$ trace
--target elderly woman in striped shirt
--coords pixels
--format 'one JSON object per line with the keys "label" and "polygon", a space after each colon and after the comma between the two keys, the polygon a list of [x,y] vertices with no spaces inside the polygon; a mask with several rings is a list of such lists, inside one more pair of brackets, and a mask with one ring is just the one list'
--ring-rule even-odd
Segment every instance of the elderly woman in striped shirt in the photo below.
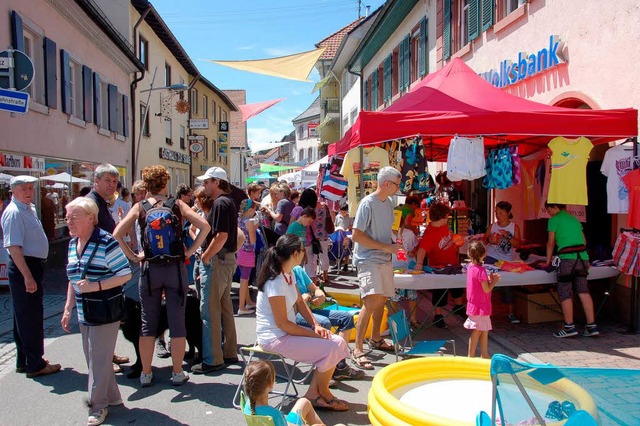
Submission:
{"label": "elderly woman in striped shirt", "polygon": [[106,419],[108,407],[123,404],[112,367],[112,362],[120,321],[101,325],[92,324],[85,321],[81,300],[82,294],[112,289],[123,285],[131,278],[131,271],[126,257],[114,237],[97,226],[98,207],[93,200],[80,196],[66,205],[66,219],[72,238],[69,245],[67,272],[69,283],[65,307],[61,323],[64,330],[69,333],[71,311],[76,307],[85,356],[89,371],[89,380],[88,387],[90,408],[87,425],[99,425]]}

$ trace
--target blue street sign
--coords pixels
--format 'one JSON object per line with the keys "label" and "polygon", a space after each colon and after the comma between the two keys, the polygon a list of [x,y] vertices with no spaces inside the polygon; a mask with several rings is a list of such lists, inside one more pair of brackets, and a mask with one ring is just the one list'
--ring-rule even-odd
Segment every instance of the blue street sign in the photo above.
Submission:
{"label": "blue street sign", "polygon": [[0,110],[2,110],[25,114],[28,110],[29,94],[24,92],[12,91],[10,90],[0,89]]}

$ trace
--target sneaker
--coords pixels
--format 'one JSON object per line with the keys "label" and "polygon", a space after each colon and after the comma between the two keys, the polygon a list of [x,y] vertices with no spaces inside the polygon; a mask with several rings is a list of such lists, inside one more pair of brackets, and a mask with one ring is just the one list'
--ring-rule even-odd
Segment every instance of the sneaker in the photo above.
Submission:
{"label": "sneaker", "polygon": [[333,379],[338,380],[355,380],[362,379],[365,375],[365,371],[353,368],[346,364],[345,367],[341,369],[336,367],[333,373]]}
{"label": "sneaker", "polygon": [[98,411],[90,414],[87,421],[87,425],[90,426],[96,426],[102,424],[105,420],[107,416],[108,412],[107,408],[103,408]]}
{"label": "sneaker", "polygon": [[156,356],[160,358],[169,358],[171,355],[170,351],[167,350],[163,341],[157,339],[156,344]]}
{"label": "sneaker", "polygon": [[586,328],[585,329],[582,334],[585,337],[591,337],[599,335],[599,332],[596,325],[594,324],[587,324]]}
{"label": "sneaker", "polygon": [[254,311],[253,310],[245,309],[241,309],[239,308],[237,312],[238,317],[239,316],[246,315],[250,315],[254,313]]}
{"label": "sneaker", "polygon": [[256,309],[256,305],[254,304],[246,304],[245,307],[245,309],[250,310],[254,310]]}
{"label": "sneaker", "polygon": [[149,374],[142,372],[141,372],[139,380],[142,387],[150,387],[152,384],[153,377],[153,373],[149,373]]}
{"label": "sneaker", "polygon": [[520,320],[514,315],[516,314],[511,313],[507,315],[507,319],[513,324],[519,324],[520,322]]}
{"label": "sneaker", "polygon": [[444,319],[443,315],[435,315],[434,318],[434,324],[436,327],[444,329],[448,327]]}
{"label": "sneaker", "polygon": [[464,305],[454,305],[452,312],[454,313],[464,320],[468,319],[467,318],[466,311],[466,306]]}
{"label": "sneaker", "polygon": [[173,373],[172,371],[171,384],[174,386],[180,386],[184,384],[189,380],[189,375],[184,371],[179,372],[181,373]]}
{"label": "sneaker", "polygon": [[553,333],[554,336],[560,338],[572,337],[577,335],[578,333],[576,328],[573,324],[569,325],[565,324],[562,329],[557,332]]}
{"label": "sneaker", "polygon": [[198,375],[201,374],[206,374],[212,372],[221,370],[225,368],[226,364],[223,363],[218,365],[210,365],[203,362],[202,363],[193,365],[191,368],[191,372]]}

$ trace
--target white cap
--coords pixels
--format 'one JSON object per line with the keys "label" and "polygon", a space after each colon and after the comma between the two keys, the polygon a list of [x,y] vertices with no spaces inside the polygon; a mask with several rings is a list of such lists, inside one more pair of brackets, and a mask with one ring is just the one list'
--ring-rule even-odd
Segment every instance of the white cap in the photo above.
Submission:
{"label": "white cap", "polygon": [[210,167],[205,173],[205,174],[196,178],[198,180],[202,181],[208,179],[218,179],[223,180],[228,182],[227,174],[225,170],[223,168],[217,167],[213,166],[215,167]]}
{"label": "white cap", "polygon": [[31,183],[38,181],[36,177],[25,175],[14,176],[10,181],[10,187],[12,188],[17,185]]}

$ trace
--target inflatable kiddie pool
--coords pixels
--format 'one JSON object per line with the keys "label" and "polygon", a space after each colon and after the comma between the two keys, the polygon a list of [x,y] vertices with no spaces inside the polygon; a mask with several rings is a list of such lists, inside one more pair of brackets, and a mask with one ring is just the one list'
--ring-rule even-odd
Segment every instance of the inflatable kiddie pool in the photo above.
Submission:
{"label": "inflatable kiddie pool", "polygon": [[[409,426],[434,425],[450,426],[475,425],[477,415],[482,411],[491,414],[492,392],[492,384],[490,374],[491,361],[477,358],[457,357],[433,357],[406,360],[389,365],[376,374],[368,397],[368,416],[373,426],[405,425]],[[525,379],[521,382],[536,407],[545,407],[540,411],[544,417],[546,407],[554,401],[570,401],[576,409],[588,412],[594,419],[598,419],[596,404],[588,392],[571,380],[563,378],[544,385],[533,379]],[[502,407],[508,407],[505,411],[508,424],[538,424],[530,409],[516,385],[502,382],[500,386],[500,396]],[[556,426],[563,425],[566,420],[556,421],[546,418],[546,424]]]}

